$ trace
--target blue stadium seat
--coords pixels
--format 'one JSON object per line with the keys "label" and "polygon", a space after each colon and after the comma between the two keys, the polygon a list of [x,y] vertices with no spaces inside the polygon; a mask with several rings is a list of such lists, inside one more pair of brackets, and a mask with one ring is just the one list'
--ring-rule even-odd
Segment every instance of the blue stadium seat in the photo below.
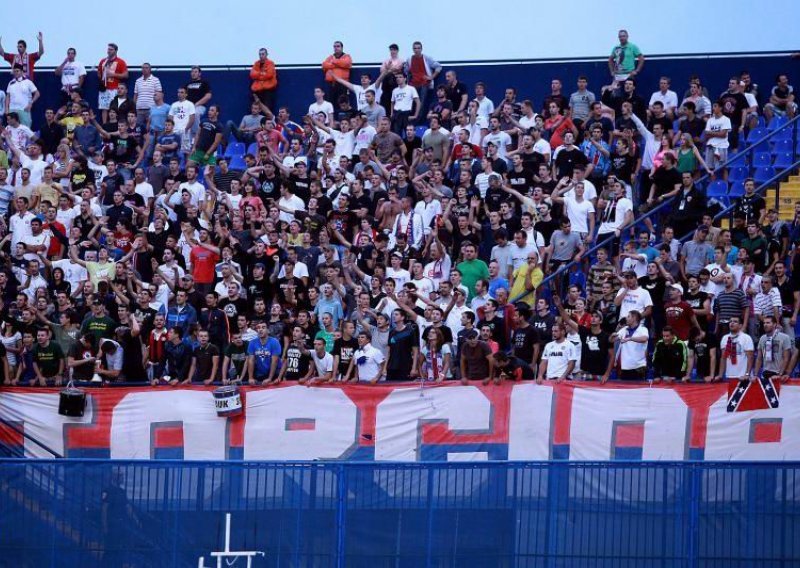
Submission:
{"label": "blue stadium seat", "polygon": [[744,189],[744,181],[737,181],[732,184],[728,194],[731,199],[736,198],[743,196],[745,192]]}
{"label": "blue stadium seat", "polygon": [[237,154],[239,155],[234,155],[229,158],[229,169],[233,170],[237,170],[244,171],[247,167],[242,154]]}
{"label": "blue stadium seat", "polygon": [[258,147],[259,147],[257,142],[252,142],[247,148],[247,149],[246,153],[251,154],[255,156],[258,154]]}
{"label": "blue stadium seat", "polygon": [[426,125],[415,126],[415,133],[417,137],[421,138],[424,134],[428,128],[428,126]]}
{"label": "blue stadium seat", "polygon": [[754,154],[752,165],[754,167],[765,167],[771,165],[771,154],[767,152],[759,152]]}
{"label": "blue stadium seat", "polygon": [[760,127],[766,127],[766,121],[764,117],[765,116],[759,115],[757,118],[757,126]]}
{"label": "blue stadium seat", "polygon": [[761,152],[771,152],[771,140],[765,140],[748,148],[748,150],[754,153]]}
{"label": "blue stadium seat", "polygon": [[749,153],[747,152],[739,152],[734,154],[729,154],[728,159],[728,167],[747,167],[748,165],[747,161]]}
{"label": "blue stadium seat", "polygon": [[728,180],[732,182],[743,181],[749,176],[749,168],[740,166],[739,166],[729,168]]}
{"label": "blue stadium seat", "polygon": [[753,177],[757,185],[759,185],[768,181],[776,175],[776,171],[774,167],[770,166],[760,167],[756,168]]}
{"label": "blue stadium seat", "polygon": [[772,149],[772,154],[775,155],[785,153],[792,153],[792,140],[777,140]]}
{"label": "blue stadium seat", "polygon": [[774,143],[778,141],[785,140],[791,140],[793,137],[793,127],[785,127],[776,131],[770,141]]}
{"label": "blue stadium seat", "polygon": [[746,140],[748,144],[752,144],[762,138],[766,136],[768,133],[767,129],[763,127],[758,127],[751,130],[747,135]]}
{"label": "blue stadium seat", "polygon": [[790,152],[784,152],[776,155],[774,164],[773,164],[776,169],[784,169],[790,167],[794,163],[795,159],[794,155]]}
{"label": "blue stadium seat", "polygon": [[236,156],[243,156],[246,148],[244,144],[239,142],[235,142],[230,144],[229,144],[225,151],[224,156],[229,159],[230,159]]}
{"label": "blue stadium seat", "polygon": [[777,116],[777,115],[773,117],[768,126],[768,130],[772,131],[776,130],[787,123],[789,122],[788,117],[784,116]]}
{"label": "blue stadium seat", "polygon": [[728,183],[724,180],[717,180],[710,183],[706,191],[707,197],[714,198],[727,197],[728,193]]}

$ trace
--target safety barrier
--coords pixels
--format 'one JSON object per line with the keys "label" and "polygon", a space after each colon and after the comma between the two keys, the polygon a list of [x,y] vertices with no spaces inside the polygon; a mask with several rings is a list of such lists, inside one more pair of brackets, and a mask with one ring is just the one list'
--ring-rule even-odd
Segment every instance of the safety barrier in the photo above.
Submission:
{"label": "safety barrier", "polygon": [[373,567],[420,566],[516,567],[521,566],[793,566],[800,557],[800,463],[598,462],[520,462],[396,464],[311,462],[290,464],[233,462],[46,460],[0,460],[0,567],[193,566],[237,565],[268,566]]}

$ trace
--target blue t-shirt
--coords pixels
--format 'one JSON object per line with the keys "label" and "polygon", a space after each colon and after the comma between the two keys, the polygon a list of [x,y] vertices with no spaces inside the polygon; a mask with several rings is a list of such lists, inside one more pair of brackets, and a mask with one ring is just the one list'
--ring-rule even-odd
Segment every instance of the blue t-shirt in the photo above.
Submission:
{"label": "blue t-shirt", "polygon": [[165,128],[165,122],[168,116],[171,106],[165,103],[159,106],[155,105],[150,108],[150,127],[152,131],[162,132]]}
{"label": "blue t-shirt", "polygon": [[282,351],[279,341],[273,337],[268,337],[266,343],[262,343],[261,339],[257,338],[249,342],[247,348],[248,356],[254,355],[254,377],[268,377],[270,372],[271,364],[271,358],[274,356],[281,357]]}
{"label": "blue t-shirt", "polygon": [[166,162],[170,158],[177,156],[179,150],[181,145],[181,140],[179,136],[173,132],[174,133],[169,134],[165,134],[158,136],[157,141],[159,145],[178,144],[175,150],[167,152],[164,152],[164,159]]}

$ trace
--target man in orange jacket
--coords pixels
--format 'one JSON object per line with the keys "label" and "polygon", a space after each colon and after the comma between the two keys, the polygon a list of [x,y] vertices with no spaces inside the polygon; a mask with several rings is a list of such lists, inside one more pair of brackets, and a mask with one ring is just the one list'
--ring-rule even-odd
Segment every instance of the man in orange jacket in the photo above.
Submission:
{"label": "man in orange jacket", "polygon": [[277,86],[277,75],[274,62],[268,58],[268,53],[266,48],[259,49],[259,58],[253,65],[250,71],[250,77],[252,81],[251,89],[255,96],[272,112],[274,108],[275,98],[275,94]]}
{"label": "man in orange jacket", "polygon": [[334,53],[326,58],[322,63],[322,67],[325,74],[325,79],[329,84],[329,100],[336,104],[342,94],[349,97],[348,89],[333,78],[337,76],[345,81],[349,81],[352,64],[352,60],[350,55],[343,52],[343,44],[340,40],[333,43]]}

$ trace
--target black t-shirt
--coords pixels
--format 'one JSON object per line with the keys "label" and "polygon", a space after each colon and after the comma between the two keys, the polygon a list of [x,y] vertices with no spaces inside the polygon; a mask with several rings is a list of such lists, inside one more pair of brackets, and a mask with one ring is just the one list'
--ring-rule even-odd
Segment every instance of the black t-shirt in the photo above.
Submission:
{"label": "black t-shirt", "polygon": [[389,359],[387,367],[387,375],[390,380],[409,380],[413,362],[412,359],[412,348],[419,347],[419,335],[417,326],[406,325],[402,331],[395,328],[390,331],[388,340],[389,352]]}
{"label": "black t-shirt", "polygon": [[664,133],[666,133],[672,129],[673,125],[671,121],[665,116],[659,118],[653,117],[649,120],[647,125],[647,129],[652,132],[653,130],[653,126],[657,124],[661,125]]}
{"label": "black t-shirt", "polygon": [[643,288],[649,292],[655,309],[663,310],[665,291],[666,293],[666,281],[661,275],[652,280],[647,276],[645,276],[638,279],[638,284]]}
{"label": "black t-shirt", "polygon": [[734,216],[737,214],[744,214],[746,221],[746,223],[752,220],[758,220],[766,206],[766,201],[759,195],[754,193],[751,196],[746,194],[739,198],[734,208]]}
{"label": "black t-shirt", "polygon": [[609,349],[611,345],[609,333],[602,329],[597,333],[592,332],[591,330],[581,326],[578,331],[582,341],[581,350],[581,370],[592,375],[603,375],[608,367],[609,357]]}
{"label": "black t-shirt", "polygon": [[[449,344],[453,342],[453,337],[452,330],[446,325],[443,324],[436,328],[442,333],[443,337],[443,343]],[[429,333],[430,335],[430,330],[434,328],[434,326],[430,326],[425,329],[422,335],[422,339],[423,343],[427,344]]]}
{"label": "black t-shirt", "polygon": [[[72,372],[72,378],[77,381],[87,381],[91,379],[95,370],[95,366],[91,364],[85,364],[73,367]],[[74,344],[71,349],[69,355],[75,360],[86,360],[92,358],[94,354],[91,349],[86,347],[79,341]]]}
{"label": "black t-shirt", "polygon": [[340,338],[335,340],[332,352],[333,357],[339,356],[338,369],[334,370],[337,374],[344,376],[349,368],[350,362],[354,353],[358,348],[358,341],[354,338],[347,340]]}
{"label": "black t-shirt", "polygon": [[630,184],[636,163],[636,157],[628,153],[621,155],[616,152],[612,154],[611,163],[611,172],[619,179]]}
{"label": "black t-shirt", "polygon": [[552,329],[555,322],[555,316],[551,313],[548,312],[545,316],[540,316],[538,313],[534,315],[531,321],[531,324],[537,332],[535,337],[536,341],[543,347],[552,340]]}
{"label": "black t-shirt", "polygon": [[206,153],[212,146],[217,134],[223,134],[223,125],[218,121],[204,120],[200,126],[199,135],[197,143],[197,150]]}
{"label": "black t-shirt", "polygon": [[742,123],[742,111],[749,108],[746,97],[741,93],[731,93],[727,91],[721,95],[719,100],[722,104],[722,113],[729,118],[734,131],[738,129]]}
{"label": "black t-shirt", "polygon": [[237,329],[237,325],[236,321],[239,314],[246,315],[249,308],[247,300],[239,296],[235,301],[227,297],[219,301],[219,308],[224,312],[228,319],[229,329],[233,330]]}
{"label": "black t-shirt", "polygon": [[191,81],[186,84],[187,95],[187,99],[195,105],[200,100],[208,93],[210,92],[210,86],[205,80],[198,80],[196,81]]}
{"label": "black t-shirt", "polygon": [[683,299],[695,312],[698,322],[698,323],[703,330],[707,329],[708,323],[708,317],[706,316],[696,314],[697,310],[702,310],[705,302],[709,297],[707,293],[700,290],[696,293],[692,293],[687,290],[684,294]]}
{"label": "black t-shirt", "polygon": [[286,350],[286,371],[284,377],[287,380],[297,380],[306,376],[311,362],[311,358],[310,354],[304,354],[299,347],[292,344]]}
{"label": "black t-shirt", "polygon": [[513,355],[527,362],[532,362],[534,346],[536,342],[537,331],[533,326],[529,325],[525,327],[519,327],[512,332],[511,344]]}
{"label": "black t-shirt", "polygon": [[504,367],[498,367],[500,375],[508,379],[517,381],[522,380],[535,380],[535,375],[533,370],[528,362],[516,357],[511,357],[508,362]]}
{"label": "black t-shirt", "polygon": [[458,82],[454,86],[446,85],[445,88],[447,97],[452,104],[453,111],[457,111],[460,108],[463,96],[466,95],[469,97],[467,88],[464,83]]}
{"label": "black t-shirt", "polygon": [[141,334],[134,337],[130,330],[126,330],[122,336],[118,337],[123,353],[123,362],[122,373],[127,382],[146,382],[147,378],[143,362]]}
{"label": "black t-shirt", "polygon": [[653,174],[653,183],[655,187],[654,197],[662,196],[672,191],[681,184],[681,175],[676,168],[667,169],[663,167],[659,167]]}
{"label": "black t-shirt", "polygon": [[[211,373],[213,366],[213,357],[219,356],[220,352],[218,347],[212,343],[208,343],[205,347],[199,346],[194,350],[194,357],[196,361],[195,374],[196,380],[201,381],[207,380],[211,377]],[[217,368],[217,375],[212,378],[217,381],[219,373],[219,368]]]}
{"label": "black t-shirt", "polygon": [[522,172],[518,172],[513,169],[508,171],[507,174],[508,185],[513,189],[517,190],[523,195],[529,195],[529,190],[535,185],[533,169],[529,169],[523,166]]}
{"label": "black t-shirt", "polygon": [[595,124],[599,124],[602,129],[602,137],[604,141],[608,143],[610,140],[610,136],[614,128],[614,123],[607,117],[604,116],[599,119],[593,118],[588,118],[584,125],[584,130],[587,132],[591,132],[592,128]]}
{"label": "black t-shirt", "polygon": [[690,340],[688,346],[694,353],[694,366],[698,377],[704,377],[713,375],[716,371],[710,368],[711,367],[710,349],[717,349],[718,345],[718,339],[713,333],[707,332],[702,341]]}
{"label": "black t-shirt", "polygon": [[129,135],[124,138],[115,135],[111,140],[113,145],[112,157],[116,160],[117,163],[124,164],[128,163],[133,164],[136,160],[138,153],[139,144],[134,136]]}
{"label": "black t-shirt", "polygon": [[492,320],[482,319],[475,325],[478,330],[487,325],[491,330],[491,336],[493,340],[497,342],[502,350],[505,350],[508,346],[508,339],[506,335],[505,320],[500,317],[494,317]]}
{"label": "black t-shirt", "polygon": [[565,177],[572,177],[575,165],[587,165],[588,161],[583,152],[578,148],[574,146],[572,149],[565,148],[558,152],[555,162],[557,170],[557,176],[559,179]]}

